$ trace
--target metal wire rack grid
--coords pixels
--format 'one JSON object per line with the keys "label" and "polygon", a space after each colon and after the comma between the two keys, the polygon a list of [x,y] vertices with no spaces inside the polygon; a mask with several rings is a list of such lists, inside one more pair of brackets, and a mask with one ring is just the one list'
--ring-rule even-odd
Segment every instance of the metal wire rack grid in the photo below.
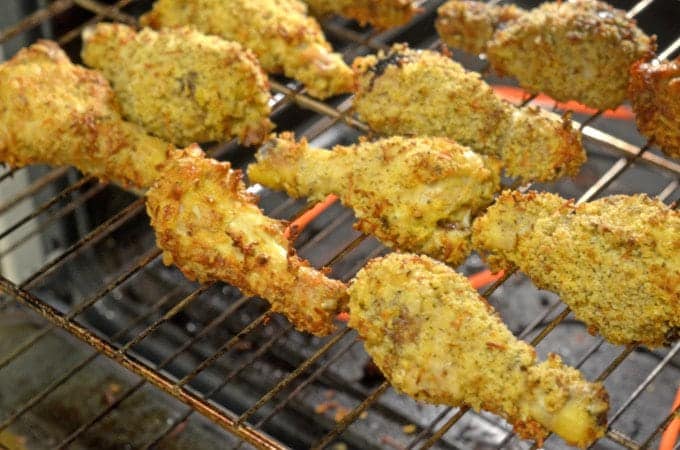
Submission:
{"label": "metal wire rack grid", "polygon": [[[106,295],[130,280],[156,261],[161,251],[153,249],[140,257],[101,289],[66,312],[58,310],[29,291],[51,272],[63,265],[84,249],[95,244],[141,213],[144,204],[141,197],[101,224],[42,267],[19,285],[0,276],[0,288],[6,295],[2,308],[6,308],[9,300],[17,300],[45,317],[49,323],[17,346],[0,360],[0,370],[18,358],[36,342],[55,329],[62,328],[95,348],[90,355],[33,396],[0,423],[0,430],[5,429],[77,372],[103,354],[141,377],[140,381],[122,393],[110,404],[60,442],[55,448],[64,448],[108,414],[148,381],[188,405],[186,411],[142,448],[152,448],[192,413],[199,412],[250,444],[262,448],[283,448],[282,444],[261,431],[261,427],[306,386],[317,378],[355,344],[355,339],[345,339],[351,332],[345,327],[329,338],[320,348],[239,417],[211,401],[211,397],[261,355],[278,339],[292,330],[289,326],[278,331],[247,361],[227,374],[222,383],[205,394],[191,388],[190,381],[231,349],[243,337],[267,321],[269,313],[264,312],[181,379],[174,378],[161,370],[170,362],[216,328],[249,299],[242,297],[159,364],[153,364],[136,356],[132,348],[214,286],[200,286],[184,296],[176,288],[156,302],[151,309],[107,340],[77,321],[78,316]],[[662,199],[668,199],[679,187],[680,164],[648,152],[648,146],[636,147],[590,125],[601,113],[596,113],[579,125],[585,138],[622,155],[577,201],[582,202],[593,199],[635,163],[650,165],[672,175],[673,179],[657,196]],[[113,5],[105,5],[93,0],[57,0],[10,27],[0,31],[1,44],[73,8],[80,8],[93,13],[94,18],[60,36],[59,41],[63,45],[77,38],[84,27],[105,18],[135,24],[137,19],[122,10],[136,0],[122,0]],[[0,233],[2,237],[10,235],[31,219],[44,214],[49,215],[40,225],[3,252],[3,257],[53,222],[69,214],[105,187],[88,176],[69,186]],[[300,85],[271,82],[276,94],[273,111],[296,105],[323,116],[306,134],[309,139],[317,136],[339,121],[363,133],[370,130],[348,112],[351,98],[335,106],[307,97]],[[653,432],[641,444],[611,426],[680,350],[677,343],[610,417],[607,438],[629,449],[646,448],[677,413],[677,409],[661,420]],[[355,31],[329,22],[324,26],[328,33],[350,43],[344,54],[347,59],[365,49],[376,50],[385,48],[390,36]],[[407,448],[426,449],[435,444],[469,409],[446,408],[408,444]],[[383,394],[389,386],[386,381],[371,392],[313,447],[322,448],[338,436]],[[66,168],[57,168],[40,178],[0,207],[1,214],[66,174]],[[266,415],[253,424],[248,421],[261,407],[278,396],[297,379],[307,376]],[[564,306],[530,343],[537,345],[570,313]],[[524,328],[518,337],[525,338],[558,309],[560,304],[556,303]],[[603,380],[636,349],[631,345],[624,348],[601,373],[598,379]],[[349,242],[326,263],[331,266],[357,247],[367,237],[362,235]],[[348,214],[335,220],[305,245],[312,245],[348,219]],[[156,319],[125,343],[116,344],[116,340],[157,314]],[[72,193],[91,184],[87,192],[54,211],[53,207]],[[654,0],[641,0],[628,11],[632,18],[652,4]],[[582,357],[576,366],[583,364],[603,343],[601,338]],[[660,54],[666,58],[680,48],[680,37]],[[510,277],[509,273],[483,293],[488,296]],[[234,143],[209,149],[215,155],[221,154]],[[425,10],[432,12],[440,2],[423,2]],[[292,201],[285,201],[272,214],[290,207]],[[347,280],[362,264],[358,264],[343,275]],[[0,183],[17,172],[12,169],[0,177]],[[383,252],[384,248],[376,247],[366,259]],[[513,437],[509,431],[500,448]]]}

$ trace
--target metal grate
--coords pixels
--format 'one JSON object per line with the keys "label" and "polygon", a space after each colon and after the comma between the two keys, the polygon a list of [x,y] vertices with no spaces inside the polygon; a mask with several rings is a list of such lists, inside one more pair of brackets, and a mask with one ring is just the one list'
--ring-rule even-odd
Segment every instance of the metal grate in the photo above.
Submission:
{"label": "metal grate", "polygon": [[[426,406],[398,397],[385,381],[365,384],[348,382],[347,377],[361,369],[361,344],[347,327],[322,340],[301,336],[268,310],[263,302],[247,298],[218,283],[202,286],[190,284],[174,270],[162,267],[143,213],[143,200],[87,178],[74,179],[72,171],[57,167],[0,205],[0,215],[10,218],[8,228],[0,230],[0,239],[5,241],[0,258],[8,258],[29,239],[64,223],[83,230],[51,248],[52,257],[20,282],[0,275],[0,316],[21,308],[16,301],[47,319],[0,346],[0,371],[10,371],[63,329],[93,348],[74,359],[59,373],[40,373],[35,388],[0,414],[0,437],[80,376],[108,356],[135,376],[128,385],[106,391],[106,399],[45,447],[64,448],[76,445],[151,385],[177,399],[164,421],[148,433],[139,432],[133,448],[153,448],[181,437],[188,420],[199,412],[239,439],[224,438],[225,445],[276,448],[308,446],[321,449],[335,442],[358,448],[460,448],[466,429],[453,431],[471,417],[495,433],[482,448],[522,447],[508,427],[494,418],[460,408]],[[623,125],[635,144],[623,139],[620,124],[612,127],[599,113],[579,118],[591,162],[582,178],[544,187],[587,201],[605,193],[644,191],[670,202],[679,197],[680,166],[643,145],[631,122]],[[649,448],[672,419],[674,413],[643,417],[644,435],[638,428],[618,428],[619,419],[644,402],[650,386],[663,390],[659,398],[672,399],[676,385],[654,383],[661,376],[677,376],[679,342],[669,349],[653,352],[633,346],[614,347],[595,337],[584,338],[581,329],[578,342],[557,348],[563,353],[573,344],[581,350],[564,359],[600,380],[609,380],[632,355],[643,354],[655,361],[636,383],[613,396],[608,435],[595,445],[600,448]],[[291,128],[321,144],[352,140],[369,129],[350,114],[351,98],[341,98],[325,104],[306,96],[302,87],[288,80],[274,79],[273,117],[281,129]],[[330,265],[335,277],[347,280],[370,258],[386,252],[383,246],[351,229],[352,213],[334,204],[297,239],[298,252],[317,266]],[[109,6],[96,0],[57,0],[0,32],[0,45],[24,37],[46,22],[54,21],[58,42],[68,49],[75,49],[83,26],[105,19],[133,23],[146,2],[123,0]],[[405,39],[415,47],[438,47],[431,25],[439,1],[425,1],[423,14],[406,27],[379,35],[338,19],[325,22],[325,31],[348,60]],[[511,325],[518,335],[536,345],[558,334],[569,320],[570,310],[553,298],[527,323]],[[522,304],[515,288],[524,279],[508,274],[484,292],[505,316],[514,302]],[[262,205],[270,216],[290,218],[303,214],[307,206],[262,189]],[[242,166],[253,153],[230,142],[207,147],[210,154]],[[38,201],[31,214],[14,218],[14,206],[26,199],[37,199],[46,186],[58,186],[57,194]],[[419,418],[415,432],[379,435],[372,426],[390,430],[387,420],[406,425]],[[629,14],[636,17],[650,11],[663,0],[643,0],[631,5]],[[662,57],[671,56],[680,46],[680,35],[662,43]],[[321,407],[312,412],[318,430],[306,430],[310,403]],[[164,293],[150,301],[137,301],[146,289]],[[471,66],[483,69],[483,62],[455,54]],[[85,207],[91,214],[88,224],[76,216]],[[17,170],[0,175],[0,183],[8,183]],[[98,204],[110,201],[106,216],[98,213]],[[39,225],[27,231],[23,225],[37,219]],[[116,247],[114,261],[102,259]],[[546,447],[559,447],[558,440],[548,440]],[[251,390],[255,395],[243,399],[239,394]],[[651,180],[640,188],[638,177]],[[286,422],[297,429],[285,431]]]}

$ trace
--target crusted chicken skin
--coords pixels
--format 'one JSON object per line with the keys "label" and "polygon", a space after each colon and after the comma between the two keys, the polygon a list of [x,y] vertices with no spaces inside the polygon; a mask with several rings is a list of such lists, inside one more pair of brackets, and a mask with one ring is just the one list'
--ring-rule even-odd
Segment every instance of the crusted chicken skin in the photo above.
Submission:
{"label": "crusted chicken skin", "polygon": [[425,135],[450,137],[478,152],[498,156],[502,161],[507,175],[527,181],[549,181],[564,176],[576,174],[586,158],[579,132],[573,128],[569,119],[532,107],[516,108],[499,98],[477,73],[469,72],[446,56],[430,50],[412,50],[398,43],[388,52],[356,59],[353,65],[355,71],[357,92],[354,106],[359,116],[376,132],[388,135]]}
{"label": "crusted chicken skin", "polygon": [[570,1],[546,2],[515,20],[508,23],[506,27],[496,32],[488,46],[488,59],[495,71],[515,77],[523,88],[533,92],[544,92],[559,101],[575,100],[598,109],[616,108],[626,97],[630,66],[635,60],[651,57],[656,47],[654,38],[647,37],[636,25],[634,20],[626,18],[625,11],[616,9],[604,2],[593,0],[572,0]]}
{"label": "crusted chicken skin", "polygon": [[680,158],[680,56],[673,61],[667,62],[649,62],[639,61],[632,66],[629,88],[629,94],[636,116],[637,125],[642,134],[648,137],[671,157]]}
{"label": "crusted chicken skin", "polygon": [[423,401],[454,406],[468,405],[476,410],[483,409],[502,416],[511,423],[520,436],[541,442],[549,429],[571,444],[586,447],[605,433],[609,397],[601,384],[587,382],[579,371],[563,364],[559,356],[551,354],[546,361],[538,363],[534,348],[513,336],[490,305],[472,287],[467,279],[449,267],[427,257],[405,254],[391,254],[386,257],[372,260],[356,276],[349,288],[350,326],[356,329],[364,341],[367,352],[396,389]]}
{"label": "crusted chicken skin", "polygon": [[473,217],[491,203],[500,186],[500,169],[498,161],[491,157],[482,157],[447,138],[411,138],[393,137],[346,147],[338,146],[329,151],[309,147],[306,140],[295,142],[293,135],[287,133],[273,139],[256,154],[257,163],[250,165],[248,170],[249,180],[274,189],[282,189],[294,197],[309,197],[317,201],[332,193],[337,194],[345,205],[353,208],[358,219],[357,228],[363,232],[374,235],[387,244],[398,249],[427,254],[453,265],[459,265],[470,253],[470,227]]}
{"label": "crusted chicken skin", "polygon": [[232,284],[248,295],[257,295],[270,302],[272,310],[284,314],[297,329],[319,335],[327,334],[334,330],[333,320],[336,313],[345,304],[346,288],[342,282],[330,279],[298,257],[284,233],[285,223],[266,217],[256,204],[256,198],[245,190],[240,171],[231,170],[229,163],[205,158],[199,148],[191,147],[171,160],[163,174],[147,193],[147,210],[166,264],[175,264],[189,279],[201,281],[219,280]]}
{"label": "crusted chicken skin", "polygon": [[150,133],[180,146],[186,146],[195,142],[220,141],[235,137],[247,145],[262,142],[273,126],[268,117],[270,113],[269,101],[270,97],[268,80],[254,55],[238,43],[226,41],[214,36],[207,36],[188,28],[180,28],[156,32],[148,28],[138,32],[128,26],[120,24],[101,23],[83,33],[84,46],[81,55],[86,64],[101,71],[110,82],[115,92],[125,118],[141,125]]}
{"label": "crusted chicken skin", "polygon": [[99,73],[74,64],[55,42],[43,40],[18,52],[12,59],[0,65],[0,161],[14,168],[36,163],[56,165],[73,165],[83,172],[104,179],[109,179],[126,186],[147,187],[154,181],[174,147],[168,143],[146,134],[140,126],[123,120],[112,90],[106,79]]}
{"label": "crusted chicken skin", "polygon": [[317,16],[323,16],[331,14],[337,14],[354,19],[362,25],[370,24],[379,29],[385,29],[402,25],[408,22],[418,11],[414,1],[408,0],[304,0],[313,14]]}
{"label": "crusted chicken skin", "polygon": [[526,11],[514,5],[492,5],[472,0],[451,0],[439,7],[435,26],[438,33],[444,43],[453,48],[461,49],[474,54],[485,53],[488,43],[492,38],[495,31],[507,23],[523,14]]}
{"label": "crusted chicken skin", "polygon": [[317,21],[308,15],[305,4],[297,0],[157,0],[152,11],[141,18],[141,23],[155,28],[168,27],[191,26],[204,33],[220,36],[225,39],[237,41],[253,51],[266,71],[272,73],[282,73],[303,82],[312,96],[323,98],[352,91],[352,73],[339,54],[333,53],[330,45],[326,40]]}
{"label": "crusted chicken skin", "polygon": [[495,269],[516,266],[530,277],[538,287],[556,292],[573,311],[576,317],[587,324],[590,332],[597,332],[614,344],[640,343],[653,348],[677,340],[680,330],[680,212],[672,210],[660,202],[641,195],[631,196],[617,195],[578,205],[553,194],[532,192],[525,194],[507,190],[473,225],[473,246],[485,255]]}

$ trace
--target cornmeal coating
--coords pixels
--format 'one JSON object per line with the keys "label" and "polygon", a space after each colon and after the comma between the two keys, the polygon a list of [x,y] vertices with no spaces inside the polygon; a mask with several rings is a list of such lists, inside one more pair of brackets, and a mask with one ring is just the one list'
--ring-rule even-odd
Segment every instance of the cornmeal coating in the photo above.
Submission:
{"label": "cornmeal coating", "polygon": [[82,58],[86,64],[103,72],[115,91],[125,118],[141,125],[150,133],[183,147],[195,142],[222,141],[235,137],[247,145],[262,142],[274,126],[269,119],[269,83],[255,56],[238,43],[226,41],[215,36],[207,36],[188,28],[180,28],[156,32],[147,28],[137,32],[128,26],[120,24],[101,23],[83,32]]}
{"label": "cornmeal coating", "polygon": [[0,161],[14,168],[36,163],[56,165],[73,165],[83,172],[101,179],[109,179],[126,186],[147,187],[154,181],[174,147],[170,144],[147,134],[140,126],[123,120],[112,90],[106,79],[98,72],[73,64],[55,42],[43,40],[18,52],[12,59],[0,65]]}
{"label": "cornmeal coating", "polygon": [[541,442],[548,430],[557,434],[570,444],[585,447],[605,434],[608,396],[601,383],[589,383],[579,371],[563,364],[559,356],[551,354],[546,361],[538,363],[534,348],[513,336],[490,305],[472,287],[467,279],[449,267],[427,257],[407,254],[391,254],[386,257],[372,260],[356,276],[349,288],[350,326],[356,329],[365,342],[366,351],[396,389],[423,401],[454,406],[468,405],[478,411],[483,409],[499,415],[511,422],[520,436]]}
{"label": "cornmeal coating", "polygon": [[158,180],[147,193],[147,211],[157,236],[157,244],[163,251],[163,260],[166,265],[175,264],[189,279],[203,282],[218,280],[232,284],[248,295],[257,295],[270,302],[272,310],[284,314],[297,329],[319,335],[325,335],[334,330],[333,320],[337,311],[346,303],[346,288],[342,282],[330,279],[297,256],[290,242],[284,235],[285,223],[266,217],[257,206],[256,197],[245,190],[240,171],[231,170],[229,163],[205,158],[199,148],[190,148],[174,158]]}
{"label": "cornmeal coating", "polygon": [[460,49],[475,54],[485,53],[488,43],[492,38],[495,31],[526,12],[525,10],[514,5],[492,5],[472,0],[451,0],[439,7],[438,14],[435,24],[438,33],[444,43],[451,47]]}
{"label": "cornmeal coating", "polygon": [[356,20],[362,25],[370,24],[379,29],[386,29],[399,26],[409,22],[412,17],[419,11],[414,0],[303,0],[308,6],[311,13],[321,17],[332,14],[338,14]]}
{"label": "cornmeal coating", "polygon": [[508,175],[527,181],[548,181],[564,176],[575,175],[586,158],[579,132],[573,128],[568,117],[561,117],[546,111],[538,111],[533,107],[516,108],[499,98],[477,73],[469,72],[446,56],[434,51],[408,49],[404,44],[397,44],[388,52],[356,59],[353,65],[355,71],[357,90],[354,107],[359,116],[376,132],[388,135],[422,135],[450,137],[480,153],[498,156],[503,162]]}
{"label": "cornmeal coating", "polygon": [[470,253],[470,227],[473,217],[491,203],[494,195],[500,188],[500,165],[494,158],[481,156],[447,138],[411,138],[393,137],[345,147],[337,146],[330,151],[308,147],[307,140],[296,142],[292,134],[287,133],[273,139],[256,154],[257,163],[250,165],[248,171],[250,181],[260,183],[272,189],[284,189],[291,197],[307,197],[319,201],[332,192],[337,194],[345,205],[353,208],[358,219],[356,228],[365,233],[371,234],[387,244],[398,249],[427,254],[453,265],[459,265]]}
{"label": "cornmeal coating", "polygon": [[641,61],[634,64],[631,69],[631,75],[629,89],[629,94],[636,117],[637,125],[642,134],[649,138],[671,157],[680,158],[680,56],[671,62],[654,62],[648,63]]}
{"label": "cornmeal coating", "polygon": [[317,21],[308,15],[305,3],[297,0],[157,0],[152,11],[141,18],[141,23],[153,28],[191,26],[204,33],[216,35],[228,40],[237,41],[254,52],[265,70],[271,73],[283,73],[302,82],[307,87],[309,94],[322,99],[333,95],[350,92],[352,88],[352,73],[339,54],[333,53],[330,45],[326,40]]}
{"label": "cornmeal coating", "polygon": [[630,66],[635,60],[651,57],[656,47],[654,38],[647,37],[636,25],[635,20],[626,18],[625,11],[616,9],[604,2],[593,0],[570,0],[572,1],[547,2],[523,15],[495,33],[488,47],[488,60],[497,72],[515,77],[522,87],[532,92],[544,92],[559,101],[575,100],[598,109],[616,108],[626,98]]}
{"label": "cornmeal coating", "polygon": [[680,212],[672,210],[659,201],[640,195],[631,196],[617,195],[578,205],[553,194],[532,192],[524,194],[507,190],[473,225],[473,244],[476,249],[487,254],[488,261],[495,269],[515,266],[528,275],[539,288],[556,292],[573,311],[576,317],[586,323],[592,333],[598,332],[606,339],[615,344],[641,343],[652,348],[673,342],[680,333]]}

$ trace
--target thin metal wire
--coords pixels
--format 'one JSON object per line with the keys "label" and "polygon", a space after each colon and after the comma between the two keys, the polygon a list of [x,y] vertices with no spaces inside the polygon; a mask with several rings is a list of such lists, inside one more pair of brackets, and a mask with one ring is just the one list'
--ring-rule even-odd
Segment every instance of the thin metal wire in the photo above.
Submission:
{"label": "thin metal wire", "polygon": [[636,388],[613,415],[608,419],[608,426],[611,426],[626,410],[630,404],[638,398],[638,397],[647,387],[660,373],[677,353],[680,351],[680,342],[677,342],[672,348],[647,376],[643,382]]}
{"label": "thin metal wire", "polygon": [[[0,176],[0,183],[11,177],[12,177],[21,169],[17,168],[11,168],[5,172],[1,175]],[[1,162],[0,164],[0,168],[2,166]]]}
{"label": "thin metal wire", "polygon": [[165,323],[185,308],[191,303],[200,297],[201,295],[214,286],[214,282],[209,284],[203,285],[177,303],[168,311],[132,339],[118,349],[118,351],[121,355],[126,353],[130,348],[143,340],[158,329],[161,325]]}
{"label": "thin metal wire", "polygon": [[70,170],[66,167],[54,169],[34,181],[22,191],[15,194],[13,196],[10,200],[0,206],[0,215],[14,206],[27,198],[31,197],[51,183],[64,176]]}
{"label": "thin metal wire", "polygon": [[37,207],[34,211],[18,220],[12,225],[0,233],[0,239],[2,239],[10,234],[31,220],[37,217],[50,208],[55,204],[77,190],[81,188],[85,185],[95,180],[94,177],[87,177],[81,179],[63,190],[49,200]]}
{"label": "thin metal wire", "polygon": [[[70,42],[74,39],[80,36],[82,30],[91,25],[93,25],[101,21],[105,16],[101,14],[96,14],[93,18],[89,20],[82,25],[73,28],[59,38],[57,42],[61,45],[64,45]],[[115,4],[110,6],[111,9],[118,12],[124,7],[136,0],[120,0]]]}
{"label": "thin metal wire", "polygon": [[589,200],[602,191],[608,186],[620,175],[636,161],[649,147],[646,145],[641,147],[636,154],[629,158],[621,158],[612,165],[605,174],[602,175],[582,196],[577,203],[581,203]]}
{"label": "thin metal wire", "polygon": [[264,395],[252,406],[238,417],[236,424],[241,425],[245,423],[254,413],[286,387],[295,379],[309,368],[333,346],[348,334],[351,330],[346,327],[337,332],[321,347],[310,357],[271,389]]}
{"label": "thin metal wire", "polygon": [[611,429],[607,431],[606,437],[609,439],[625,448],[632,450],[639,450],[640,446],[637,442],[624,434],[616,430]]}
{"label": "thin metal wire", "polygon": [[[232,370],[222,382],[210,390],[205,396],[206,399],[209,399],[223,388],[236,376],[252,364],[267,352],[278,340],[282,338],[288,333],[293,330],[293,325],[289,323],[274,334],[264,343],[258,346],[258,350],[251,355],[238,367]],[[146,450],[156,445],[175,429],[180,424],[187,420],[196,410],[188,407],[182,415],[170,422],[168,426],[150,441],[140,448],[140,450]]]}
{"label": "thin metal wire", "polygon": [[124,224],[130,219],[144,210],[144,200],[141,198],[133,202],[97,227],[89,233],[72,245],[61,254],[43,266],[20,285],[19,288],[23,290],[29,289],[35,286],[39,280],[43,278],[54,269],[60,266],[74,256],[84,247],[88,244],[93,244],[99,241]]}
{"label": "thin metal wire", "polygon": [[[141,256],[135,264],[131,268],[120,275],[113,281],[98,291],[88,299],[79,304],[65,316],[65,320],[70,320],[76,317],[103,297],[128,280],[160,255],[160,251],[156,249],[152,250]],[[18,345],[4,358],[0,362],[0,369],[3,368],[29,349],[38,341],[56,328],[48,322],[45,326],[23,342]]]}
{"label": "thin metal wire", "polygon": [[182,387],[193,380],[196,376],[223,356],[240,341],[243,337],[251,332],[256,328],[267,321],[271,313],[268,309],[255,319],[250,322],[243,330],[223,344],[217,351],[203,361],[194,369],[191,372],[175,383],[176,388]]}
{"label": "thin metal wire", "polygon": [[92,12],[99,16],[105,17],[110,19],[130,25],[134,25],[138,22],[136,18],[120,11],[118,7],[114,5],[105,5],[93,0],[73,0],[79,6]]}
{"label": "thin metal wire", "polygon": [[109,343],[103,340],[76,322],[67,320],[61,312],[28,292],[19,288],[0,274],[0,291],[15,298],[28,307],[39,314],[52,323],[61,327],[82,341],[95,348],[107,357],[116,361],[124,367],[141,377],[146,379],[160,389],[171,394],[179,400],[191,406],[219,425],[257,447],[271,449],[278,449],[279,445],[269,437],[243,424],[236,426],[234,420],[228,411],[213,404],[207,403],[199,396],[185,389],[174,389],[171,381],[157,369],[151,369],[132,355],[122,355]]}
{"label": "thin metal wire", "polygon": [[359,417],[361,413],[367,409],[372,404],[385,392],[390,385],[388,381],[384,381],[360,404],[344,417],[342,419],[331,432],[326,435],[319,441],[311,447],[311,450],[320,450],[324,448],[334,439],[338,436]]}
{"label": "thin metal wire", "polygon": [[[165,360],[156,366],[156,370],[160,370],[166,365],[171,362],[205,336],[211,331],[222,323],[245,303],[250,297],[243,296],[212,321],[191,339],[186,341],[178,348]],[[116,408],[106,408],[85,424],[69,436],[69,443],[78,438],[78,436],[86,431]],[[135,392],[145,384],[145,379],[122,393],[116,404],[118,404]],[[155,322],[145,329],[153,328],[157,328]],[[200,287],[188,296],[193,295],[202,288]],[[242,331],[238,333],[241,337],[246,334]]]}
{"label": "thin metal wire", "polygon": [[356,344],[356,339],[349,342],[322,364],[307,378],[298,385],[266,415],[262,418],[254,425],[256,428],[260,428],[278,413],[307,386],[313,382],[341,357],[345,354]]}
{"label": "thin metal wire", "polygon": [[86,192],[71,201],[64,207],[40,222],[37,226],[23,236],[5,249],[4,251],[0,252],[0,259],[4,258],[24,244],[33,237],[38,235],[58,220],[63,218],[84,204],[98,194],[104,190],[107,186],[106,184],[98,183]]}
{"label": "thin metal wire", "polygon": [[416,444],[432,433],[432,432],[443,419],[449,414],[452,409],[451,407],[446,407],[441,410],[439,414],[412,439],[405,448],[405,450],[412,450]]}
{"label": "thin metal wire", "polygon": [[[16,408],[7,418],[0,423],[0,431],[5,429],[48,395],[93,361],[99,356],[99,352],[93,351],[89,356],[70,368],[66,373],[51,383],[41,391]],[[177,293],[182,289],[177,286],[171,293],[164,296],[146,312],[134,319],[124,328],[112,335],[111,340],[114,341],[128,332],[144,320],[154,313],[166,303]]]}
{"label": "thin metal wire", "polygon": [[52,2],[46,7],[36,11],[14,25],[8,27],[0,31],[0,44],[1,44],[18,35],[30,29],[38,26],[47,20],[65,11],[73,6],[73,0],[57,0]]}

